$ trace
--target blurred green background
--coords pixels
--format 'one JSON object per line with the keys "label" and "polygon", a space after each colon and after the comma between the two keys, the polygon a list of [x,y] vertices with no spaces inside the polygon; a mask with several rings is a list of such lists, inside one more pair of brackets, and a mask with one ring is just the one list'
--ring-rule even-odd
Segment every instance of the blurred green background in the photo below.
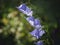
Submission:
{"label": "blurred green background", "polygon": [[43,28],[46,32],[46,34],[42,36],[42,38],[40,39],[44,40],[44,45],[59,45],[60,43],[60,34],[59,36],[60,32],[60,14],[59,9],[60,11],[59,6],[59,1],[57,0],[0,0],[0,45],[34,45],[33,42],[37,40],[28,33],[34,29],[27,21],[26,21],[24,17],[26,16],[19,11],[18,12],[18,8],[17,10],[16,7],[23,3],[24,3],[31,8],[32,8],[33,12],[34,10],[34,15],[32,15],[36,18],[39,18],[41,20],[41,24],[45,27]]}

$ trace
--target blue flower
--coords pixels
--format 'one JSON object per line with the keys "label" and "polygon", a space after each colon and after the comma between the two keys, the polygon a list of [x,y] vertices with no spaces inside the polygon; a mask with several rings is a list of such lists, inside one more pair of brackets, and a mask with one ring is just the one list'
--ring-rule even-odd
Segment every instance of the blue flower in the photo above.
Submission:
{"label": "blue flower", "polygon": [[30,34],[38,39],[45,33],[45,31],[41,29],[35,29],[31,32],[30,33]]}
{"label": "blue flower", "polygon": [[43,41],[41,40],[37,42],[36,41],[35,45],[43,45]]}
{"label": "blue flower", "polygon": [[33,11],[24,4],[22,4],[18,7],[17,7],[20,11],[28,16],[32,16],[33,12]]}
{"label": "blue flower", "polygon": [[32,16],[28,17],[26,19],[30,24],[30,25],[34,27],[34,17]]}
{"label": "blue flower", "polygon": [[36,28],[40,28],[41,27],[40,20],[39,19],[35,19],[34,23],[35,27]]}
{"label": "blue flower", "polygon": [[39,34],[39,30],[36,29],[31,32],[30,33],[30,34],[38,39],[39,37],[40,39]]}
{"label": "blue flower", "polygon": [[45,35],[45,31],[44,30],[40,30],[39,34],[40,38],[44,33]]}
{"label": "blue flower", "polygon": [[21,9],[25,11],[26,10],[26,6],[27,5],[24,4],[20,5],[19,9]]}

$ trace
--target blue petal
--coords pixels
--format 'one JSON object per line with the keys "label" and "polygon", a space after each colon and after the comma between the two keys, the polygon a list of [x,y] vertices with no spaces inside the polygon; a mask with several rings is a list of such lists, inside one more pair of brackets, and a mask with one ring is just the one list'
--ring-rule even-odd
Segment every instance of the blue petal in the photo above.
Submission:
{"label": "blue petal", "polygon": [[31,11],[31,9],[27,7],[26,8],[26,12],[30,13]]}
{"label": "blue petal", "polygon": [[39,19],[35,19],[35,23],[33,24],[37,25],[40,25],[40,20]]}
{"label": "blue petal", "polygon": [[33,12],[30,8],[26,7],[25,15],[26,14],[28,16],[32,16]]}
{"label": "blue petal", "polygon": [[25,12],[26,8],[26,5],[25,4],[21,4],[21,5],[17,7],[20,11],[24,10]]}
{"label": "blue petal", "polygon": [[35,33],[38,33],[38,30],[36,29],[31,32],[30,33],[31,35],[35,36],[39,35]]}
{"label": "blue petal", "polygon": [[46,33],[45,32],[44,30],[40,30],[39,35],[40,36],[41,36]]}
{"label": "blue petal", "polygon": [[26,9],[26,5],[25,4],[21,4],[23,5],[18,9],[21,9],[25,11]]}
{"label": "blue petal", "polygon": [[34,17],[32,15],[31,17],[27,17],[26,19],[30,24],[30,25],[34,26]]}
{"label": "blue petal", "polygon": [[32,15],[31,17],[27,17],[27,20],[31,21],[29,20],[34,21],[34,17]]}
{"label": "blue petal", "polygon": [[31,32],[30,33],[30,34],[38,39],[45,33],[45,31],[40,29],[36,29]]}
{"label": "blue petal", "polygon": [[39,19],[35,19],[34,23],[35,27],[36,28],[40,28],[41,27],[40,20]]}
{"label": "blue petal", "polygon": [[34,44],[38,45],[43,45],[43,41],[39,41]]}
{"label": "blue petal", "polygon": [[32,16],[33,12],[34,11],[30,11],[32,10],[25,5],[26,4],[22,4],[18,7],[17,7],[20,11],[28,16]]}
{"label": "blue petal", "polygon": [[39,34],[39,30],[36,29],[31,32],[30,33],[30,34],[38,39],[39,38],[40,38]]}

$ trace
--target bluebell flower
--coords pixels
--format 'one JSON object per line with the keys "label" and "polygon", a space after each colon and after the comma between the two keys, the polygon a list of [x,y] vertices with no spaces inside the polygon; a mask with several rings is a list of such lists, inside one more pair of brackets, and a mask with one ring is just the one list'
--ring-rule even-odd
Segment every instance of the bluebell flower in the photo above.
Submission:
{"label": "bluebell flower", "polygon": [[22,4],[18,7],[16,8],[20,10],[20,11],[28,16],[32,16],[33,12],[33,11],[24,4]]}
{"label": "bluebell flower", "polygon": [[28,17],[26,19],[30,24],[30,25],[34,27],[34,17],[32,16]]}
{"label": "bluebell flower", "polygon": [[45,33],[45,31],[41,29],[35,29],[31,32],[30,33],[30,34],[38,39]]}
{"label": "bluebell flower", "polygon": [[42,40],[35,42],[35,45],[43,45],[44,44]]}
{"label": "bluebell flower", "polygon": [[25,11],[26,10],[26,6],[27,5],[23,4],[19,6],[18,9],[21,9]]}
{"label": "bluebell flower", "polygon": [[39,34],[40,38],[44,33],[45,35],[45,31],[44,30],[40,30]]}
{"label": "bluebell flower", "polygon": [[39,19],[35,19],[34,23],[35,27],[36,28],[40,28],[41,27],[40,20]]}
{"label": "bluebell flower", "polygon": [[30,34],[38,39],[39,37],[40,39],[39,34],[39,30],[36,29],[31,32],[30,33]]}

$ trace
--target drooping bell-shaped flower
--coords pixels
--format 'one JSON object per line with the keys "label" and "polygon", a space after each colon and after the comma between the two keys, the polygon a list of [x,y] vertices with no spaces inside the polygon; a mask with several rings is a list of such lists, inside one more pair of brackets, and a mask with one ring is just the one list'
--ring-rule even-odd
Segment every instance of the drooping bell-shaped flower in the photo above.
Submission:
{"label": "drooping bell-shaped flower", "polygon": [[30,33],[30,34],[38,39],[42,36],[44,36],[42,35],[46,32],[44,30],[40,29],[35,29],[31,32]]}
{"label": "drooping bell-shaped flower", "polygon": [[39,19],[35,19],[34,24],[35,28],[40,28],[41,27],[40,20]]}
{"label": "drooping bell-shaped flower", "polygon": [[31,32],[30,33],[30,34],[38,39],[39,37],[39,30],[36,29]]}
{"label": "drooping bell-shaped flower", "polygon": [[17,9],[28,16],[32,16],[33,12],[31,9],[24,4],[21,4],[21,5],[17,7]]}
{"label": "drooping bell-shaped flower", "polygon": [[40,30],[39,34],[40,38],[44,33],[45,35],[45,31],[44,30]]}
{"label": "drooping bell-shaped flower", "polygon": [[32,16],[28,17],[26,19],[30,24],[30,25],[34,27],[34,17]]}

